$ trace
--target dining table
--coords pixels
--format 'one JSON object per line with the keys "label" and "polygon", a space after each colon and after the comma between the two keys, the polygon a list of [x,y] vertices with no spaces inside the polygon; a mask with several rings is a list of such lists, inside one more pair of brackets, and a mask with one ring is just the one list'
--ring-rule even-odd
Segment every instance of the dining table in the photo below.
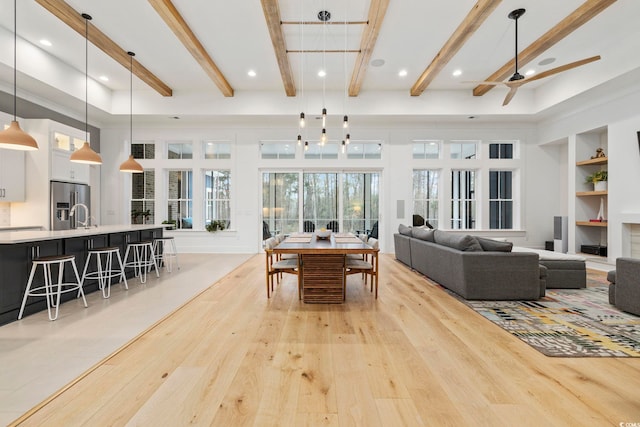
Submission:
{"label": "dining table", "polygon": [[363,255],[376,253],[380,249],[375,249],[352,233],[331,233],[328,237],[320,236],[316,233],[292,233],[273,249],[274,254],[297,254],[300,258],[300,267],[302,300],[306,303],[344,303],[346,296],[346,258],[348,254],[359,254]]}

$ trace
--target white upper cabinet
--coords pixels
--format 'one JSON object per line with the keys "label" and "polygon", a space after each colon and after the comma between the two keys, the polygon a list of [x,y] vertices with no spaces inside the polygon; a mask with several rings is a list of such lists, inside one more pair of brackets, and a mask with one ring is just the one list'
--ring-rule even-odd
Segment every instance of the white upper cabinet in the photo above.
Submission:
{"label": "white upper cabinet", "polygon": [[90,184],[90,165],[72,162],[69,159],[72,152],[81,147],[84,141],[80,138],[58,132],[53,132],[53,139],[51,145],[51,180],[67,181]]}
{"label": "white upper cabinet", "polygon": [[0,149],[0,202],[25,202],[25,151],[5,149]]}

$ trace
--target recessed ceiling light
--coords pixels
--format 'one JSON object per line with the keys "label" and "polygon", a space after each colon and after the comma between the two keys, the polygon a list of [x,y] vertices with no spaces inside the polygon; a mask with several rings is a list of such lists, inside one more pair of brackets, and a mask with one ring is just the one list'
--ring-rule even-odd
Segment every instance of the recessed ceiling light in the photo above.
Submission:
{"label": "recessed ceiling light", "polygon": [[324,70],[319,70],[318,72],[318,76],[321,77],[325,77],[326,75],[326,71]]}
{"label": "recessed ceiling light", "polygon": [[109,81],[109,78],[106,76],[103,75],[99,77],[100,80],[105,82]]}
{"label": "recessed ceiling light", "polygon": [[407,76],[407,70],[405,69],[403,69],[399,71],[398,74],[399,77],[403,77]]}
{"label": "recessed ceiling light", "polygon": [[385,60],[383,59],[375,59],[370,62],[371,66],[376,67],[380,67],[384,65],[385,64]]}
{"label": "recessed ceiling light", "polygon": [[539,62],[538,65],[542,66],[551,64],[551,63],[555,62],[556,59],[552,57],[551,57],[544,59]]}
{"label": "recessed ceiling light", "polygon": [[460,76],[462,74],[462,70],[459,69],[455,69],[452,73],[453,76],[456,77]]}
{"label": "recessed ceiling light", "polygon": [[527,76],[530,76],[534,74],[535,74],[535,70],[534,69],[530,69],[525,72],[526,77]]}
{"label": "recessed ceiling light", "polygon": [[247,74],[249,75],[247,76],[254,77],[257,75],[255,70],[249,70]]}
{"label": "recessed ceiling light", "polygon": [[52,46],[52,44],[49,40],[45,39],[42,39],[38,42],[41,42],[39,43],[45,46],[50,47]]}

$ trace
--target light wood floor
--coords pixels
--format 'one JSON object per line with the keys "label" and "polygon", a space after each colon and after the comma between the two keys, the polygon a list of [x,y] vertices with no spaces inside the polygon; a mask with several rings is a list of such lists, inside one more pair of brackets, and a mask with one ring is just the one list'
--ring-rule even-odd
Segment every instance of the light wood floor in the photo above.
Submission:
{"label": "light wood floor", "polygon": [[364,288],[358,275],[349,277],[346,305],[309,305],[298,302],[295,276],[286,276],[271,299],[267,301],[264,283],[264,254],[256,256],[56,395],[18,420],[20,425],[102,425],[182,426],[188,424],[226,426],[296,426],[311,425],[370,426],[542,426],[606,426],[640,422],[640,359],[592,358],[547,358],[485,319],[395,260],[392,255],[381,255],[380,292],[378,301]]}

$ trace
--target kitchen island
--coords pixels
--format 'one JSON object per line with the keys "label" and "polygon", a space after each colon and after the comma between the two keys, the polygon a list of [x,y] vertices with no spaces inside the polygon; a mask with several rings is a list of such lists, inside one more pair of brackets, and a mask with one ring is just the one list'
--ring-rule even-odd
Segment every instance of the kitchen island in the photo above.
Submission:
{"label": "kitchen island", "polygon": [[[0,325],[16,321],[25,290],[33,259],[42,256],[69,254],[75,255],[77,267],[81,275],[87,255],[87,249],[108,246],[118,246],[123,258],[128,243],[162,237],[163,226],[151,224],[147,225],[115,225],[54,231],[44,230],[39,231],[35,230],[11,231],[0,233]],[[25,316],[46,309],[46,302],[44,298],[30,298],[25,308]],[[91,281],[83,287],[85,294],[98,290],[97,281]],[[65,280],[72,280],[73,271],[69,269],[65,271]],[[62,296],[63,301],[76,297],[70,293]],[[42,272],[38,270],[39,275],[33,279],[42,282]],[[127,271],[127,277],[131,277],[134,271]]]}

